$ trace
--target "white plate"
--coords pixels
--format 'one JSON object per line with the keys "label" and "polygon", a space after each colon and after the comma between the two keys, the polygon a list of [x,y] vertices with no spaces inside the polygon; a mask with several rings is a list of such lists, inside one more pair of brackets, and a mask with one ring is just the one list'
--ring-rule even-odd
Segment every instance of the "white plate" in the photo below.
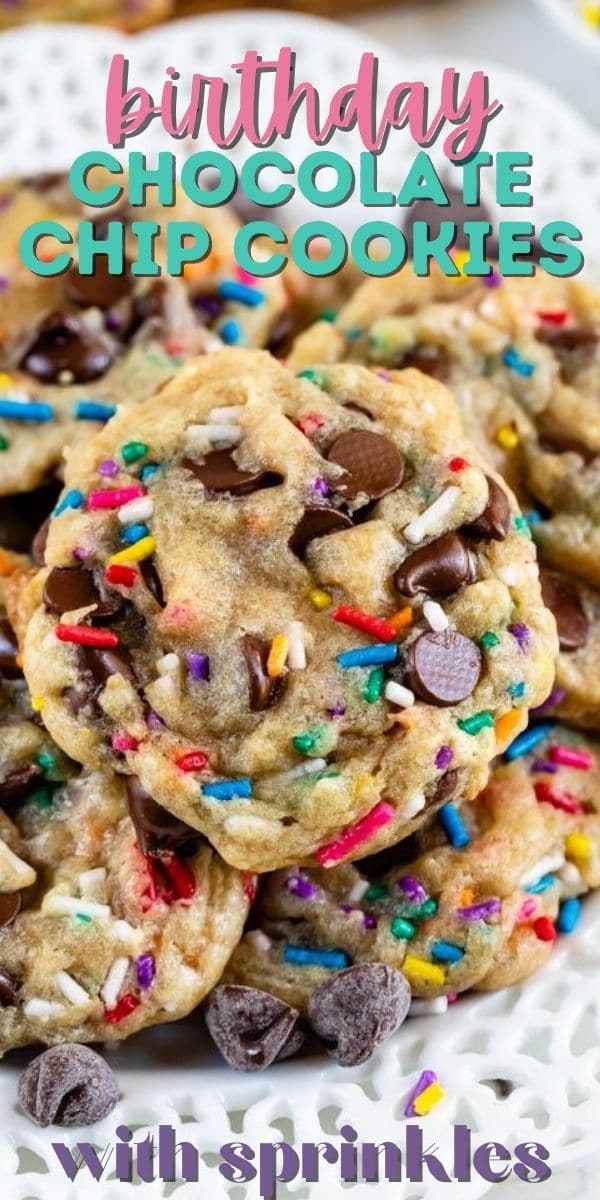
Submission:
{"label": "white plate", "polygon": [[[600,897],[588,900],[579,932],[561,942],[547,967],[524,985],[490,996],[461,999],[444,1017],[412,1019],[364,1068],[344,1072],[321,1057],[301,1058],[256,1077],[234,1075],[207,1046],[199,1018],[142,1035],[111,1054],[124,1093],[118,1111],[91,1131],[94,1145],[106,1145],[120,1121],[137,1127],[136,1141],[161,1123],[176,1126],[178,1140],[192,1141],[204,1156],[200,1185],[184,1184],[174,1193],[183,1200],[225,1196],[230,1188],[236,1200],[259,1196],[256,1185],[228,1185],[213,1164],[219,1146],[240,1139],[254,1146],[282,1138],[295,1144],[333,1139],[344,1122],[355,1126],[361,1141],[402,1140],[404,1097],[422,1069],[435,1068],[448,1095],[423,1121],[428,1141],[447,1155],[453,1122],[471,1125],[475,1143],[541,1141],[549,1148],[552,1166],[568,1163],[597,1149],[600,1102],[600,1010],[597,981],[600,968]],[[29,27],[0,37],[0,166],[3,172],[64,167],[76,153],[105,144],[102,119],[104,75],[111,54],[121,48],[131,59],[131,82],[161,80],[165,65],[175,64],[184,76],[195,69],[220,73],[250,46],[269,54],[286,42],[297,49],[298,71],[332,89],[351,77],[351,70],[367,47],[381,54],[381,90],[402,78],[430,80],[433,90],[445,62],[432,59],[406,62],[342,26],[295,15],[247,11],[167,25],[129,40],[110,31],[70,26]],[[600,247],[593,240],[600,215],[599,140],[565,104],[537,84],[489,63],[492,93],[504,103],[504,111],[490,127],[489,148],[525,148],[535,153],[536,222],[567,216],[586,231],[588,260],[600,261]],[[0,1073],[0,1158],[4,1197],[9,1200],[131,1200],[131,1184],[110,1182],[111,1164],[101,1185],[91,1184],[85,1173],[69,1185],[51,1148],[60,1131],[39,1131],[16,1109],[16,1079],[26,1056],[9,1056]],[[389,1185],[395,1200],[428,1200],[447,1195],[447,1186],[428,1182]],[[412,156],[406,137],[398,134],[386,159],[386,175],[392,186]],[[327,1167],[321,1185],[290,1184],[302,1197],[342,1195],[334,1167]],[[460,1184],[460,1200],[479,1200],[491,1187],[476,1176],[470,1184]],[[159,1182],[143,1185],[143,1200],[163,1200],[173,1189]],[[290,150],[296,160],[313,148],[297,134]],[[362,1183],[351,1189],[356,1200],[373,1200],[373,1186]],[[90,1135],[81,1131],[62,1131],[68,1146]],[[502,1099],[493,1080],[508,1080],[512,1091]],[[357,142],[338,139],[340,152],[357,152]],[[306,218],[306,208],[289,210],[294,221]],[[158,148],[154,135],[144,140],[144,149]],[[483,64],[455,63],[466,73]]]}
{"label": "white plate", "polygon": [[537,0],[538,4],[542,7],[553,21],[572,37],[594,54],[600,55],[600,29],[595,28],[585,21],[582,15],[583,0]]}

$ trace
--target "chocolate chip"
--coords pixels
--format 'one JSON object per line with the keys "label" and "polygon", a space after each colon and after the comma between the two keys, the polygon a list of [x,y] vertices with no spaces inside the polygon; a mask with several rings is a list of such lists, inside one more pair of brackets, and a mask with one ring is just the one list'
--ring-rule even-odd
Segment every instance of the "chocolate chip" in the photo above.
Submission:
{"label": "chocolate chip", "polygon": [[438,348],[427,346],[417,346],[402,357],[401,362],[402,368],[412,367],[443,382],[449,378],[451,367],[449,357],[445,352]]}
{"label": "chocolate chip", "polygon": [[0,781],[0,806],[5,806],[24,799],[37,787],[39,780],[42,775],[42,770],[37,764],[33,763],[15,771]]}
{"label": "chocolate chip", "polygon": [[234,495],[245,495],[263,488],[275,486],[283,481],[280,475],[260,469],[253,471],[242,470],[236,463],[230,450],[219,450],[208,454],[202,462],[197,462],[187,457],[182,460],[182,466],[193,473],[202,483],[209,492],[218,493],[228,492]]}
{"label": "chocolate chip", "polygon": [[118,592],[106,589],[97,574],[81,566],[75,567],[56,567],[52,569],[46,579],[43,590],[44,603],[50,611],[60,614],[93,605],[97,606],[93,612],[89,614],[92,624],[114,618],[123,609],[123,600]]}
{"label": "chocolate chip", "polygon": [[108,271],[108,256],[102,255],[95,260],[93,275],[82,275],[76,265],[71,268],[65,277],[65,288],[68,299],[81,307],[96,307],[106,310],[118,304],[129,295],[132,289],[132,277],[128,274],[111,275]]}
{"label": "chocolate chip", "polygon": [[403,596],[413,597],[422,592],[432,597],[443,598],[450,596],[465,584],[473,582],[476,577],[476,559],[459,534],[452,532],[448,532],[416,550],[407,557],[395,573],[394,582],[397,589]]}
{"label": "chocolate chip", "polygon": [[250,707],[252,711],[262,711],[270,707],[278,697],[285,682],[284,676],[270,677],[267,672],[267,662],[270,648],[269,643],[252,634],[245,634],[241,640],[242,649],[246,663],[248,675],[250,695]]}
{"label": "chocolate chip", "polygon": [[582,327],[563,328],[547,323],[543,323],[536,332],[537,340],[551,347],[556,353],[569,355],[578,352],[586,355],[594,352],[598,343],[598,334],[594,329]]}
{"label": "chocolate chip", "polygon": [[328,460],[342,467],[346,473],[336,484],[336,489],[347,501],[354,501],[359,496],[366,496],[365,503],[379,499],[401,485],[404,475],[404,461],[396,447],[388,438],[369,430],[355,429],[343,433],[337,437],[327,452]]}
{"label": "chocolate chip", "polygon": [[85,667],[90,673],[97,688],[103,688],[109,677],[115,674],[119,674],[134,686],[136,681],[132,658],[126,649],[122,647],[115,649],[101,649],[86,647],[81,651]]}
{"label": "chocolate chip", "polygon": [[426,198],[417,200],[411,206],[404,219],[402,227],[407,240],[408,254],[412,256],[413,225],[417,222],[423,222],[428,226],[432,238],[440,232],[441,221],[451,221],[457,225],[455,244],[457,248],[469,249],[469,237],[464,231],[464,221],[480,221],[490,224],[492,220],[490,210],[483,202],[475,206],[467,206],[462,199],[462,190],[445,180],[443,185],[449,204],[443,207],[436,205],[433,200]]}
{"label": "chocolate chip", "polygon": [[199,840],[200,836],[198,832],[178,819],[154,801],[141,784],[137,776],[131,775],[126,778],[129,815],[134,826],[138,843],[143,854],[157,857],[163,854],[170,853],[183,846]]}
{"label": "chocolate chip", "polygon": [[587,445],[570,431],[566,429],[557,421],[545,414],[540,416],[538,423],[539,444],[542,450],[555,454],[560,454],[568,452],[577,453],[588,464],[598,457],[598,451]]}
{"label": "chocolate chip", "polygon": [[91,687],[87,689],[68,687],[62,690],[62,698],[68,706],[72,715],[77,718],[81,713],[85,709],[93,702],[98,693],[97,688]]}
{"label": "chocolate chip", "polygon": [[436,782],[433,794],[429,802],[431,804],[442,805],[449,801],[456,791],[458,780],[458,770],[449,770]]}
{"label": "chocolate chip", "polygon": [[308,1012],[310,1021],[315,1031],[326,1043],[331,1056],[343,1066],[355,1066],[367,1061],[379,1045],[389,1038],[405,1019],[409,1010],[411,994],[408,982],[400,972],[384,964],[367,962],[354,965],[335,974],[317,987],[310,998]]}
{"label": "chocolate chip", "polygon": [[556,620],[560,649],[567,652],[575,651],[586,644],[589,634],[589,622],[574,584],[554,572],[541,570],[540,577],[542,596],[544,603],[552,612]]}
{"label": "chocolate chip", "polygon": [[19,979],[6,969],[0,969],[0,1007],[15,1007],[18,1003],[21,984]]}
{"label": "chocolate chip", "polygon": [[462,532],[476,540],[504,540],[510,527],[511,515],[510,503],[507,495],[503,488],[490,476],[486,476],[488,487],[488,500],[481,514],[471,523],[462,528]]}
{"label": "chocolate chip", "polygon": [[407,659],[406,682],[420,699],[437,706],[446,706],[456,704],[470,696],[477,685],[482,670],[482,654],[476,643],[454,630],[447,629],[442,632],[428,632],[421,635],[409,645]]}
{"label": "chocolate chip", "polygon": [[119,1099],[119,1088],[113,1071],[101,1057],[86,1046],[67,1044],[53,1046],[36,1057],[21,1075],[18,1087],[19,1101],[24,1111],[38,1126],[45,1127],[52,1125],[70,1126],[92,1124],[104,1118],[113,1110]]}
{"label": "chocolate chip", "polygon": [[290,311],[286,309],[278,314],[272,324],[269,330],[266,346],[270,353],[276,356],[280,356],[285,351],[289,344],[291,337],[295,330],[295,325],[294,320]]}
{"label": "chocolate chip", "polygon": [[45,562],[45,557],[50,525],[50,517],[47,517],[38,529],[33,538],[31,544],[31,555],[35,564],[39,566],[43,566]]}
{"label": "chocolate chip", "polygon": [[60,482],[54,480],[30,492],[16,494],[0,498],[0,544],[2,548],[30,554],[34,537],[42,522],[52,511],[62,490]]}
{"label": "chocolate chip", "polygon": [[20,912],[22,904],[22,899],[20,891],[9,893],[0,893],[0,928],[7,928],[12,924]]}
{"label": "chocolate chip", "polygon": [[165,607],[165,601],[162,583],[155,564],[153,556],[143,560],[139,565],[141,575],[146,586],[161,608]]}
{"label": "chocolate chip", "polygon": [[271,1065],[276,1059],[288,1057],[299,1049],[304,1038],[298,1024],[299,1012],[271,994],[249,987],[234,985],[220,985],[210,994],[205,1011],[207,1027],[215,1043],[228,1064],[236,1070],[259,1071]]}
{"label": "chocolate chip", "polygon": [[107,344],[92,335],[76,314],[58,312],[50,315],[40,325],[34,339],[23,356],[19,366],[43,383],[60,383],[64,373],[68,378],[68,383],[86,383],[104,375],[112,363],[114,354]]}
{"label": "chocolate chip", "polygon": [[7,679],[17,679],[22,677],[22,671],[17,662],[18,650],[18,644],[14,633],[8,621],[4,618],[0,618],[0,677]]}
{"label": "chocolate chip", "polygon": [[314,539],[352,527],[352,520],[348,515],[332,507],[324,506],[308,506],[290,536],[288,544],[293,553],[302,558],[309,543]]}

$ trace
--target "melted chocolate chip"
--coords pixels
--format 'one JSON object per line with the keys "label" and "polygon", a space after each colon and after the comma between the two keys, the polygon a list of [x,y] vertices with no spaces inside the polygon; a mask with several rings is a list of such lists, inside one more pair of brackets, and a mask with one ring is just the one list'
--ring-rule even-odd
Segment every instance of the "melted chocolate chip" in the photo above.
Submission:
{"label": "melted chocolate chip", "polygon": [[158,857],[193,843],[197,843],[200,837],[199,833],[178,819],[154,801],[142,786],[137,776],[131,775],[126,780],[129,814],[134,827],[138,843],[143,854]]}
{"label": "melted chocolate chip", "polygon": [[17,679],[22,677],[22,671],[17,662],[18,646],[15,635],[8,621],[0,616],[0,677],[7,679]]}
{"label": "melted chocolate chip", "polygon": [[153,556],[143,560],[140,564],[140,572],[146,586],[161,608],[165,607],[165,601],[162,583],[156,567],[154,558]]}
{"label": "melted chocolate chip", "polygon": [[68,375],[68,382],[79,383],[89,382],[104,375],[111,365],[114,357],[113,352],[106,343],[92,335],[76,314],[58,312],[50,315],[41,323],[35,337],[23,356],[19,366],[43,383],[61,383],[63,374]]}
{"label": "melted chocolate chip", "polygon": [[12,893],[0,893],[0,928],[7,928],[12,924],[21,910],[22,902],[21,893],[17,891]]}
{"label": "melted chocolate chip", "polygon": [[402,1023],[408,1014],[411,996],[410,986],[403,974],[389,966],[379,963],[364,962],[337,972],[315,989],[309,1000],[308,1015],[314,1030],[325,1042],[331,1056],[343,1066],[356,1066],[368,1060],[378,1045],[387,1040]]}
{"label": "melted chocolate chip", "polygon": [[38,529],[33,538],[31,544],[31,555],[35,564],[39,566],[43,566],[45,562],[45,556],[49,532],[50,522],[50,517],[47,517]]}
{"label": "melted chocolate chip", "polygon": [[128,274],[110,275],[108,269],[108,258],[104,255],[95,260],[93,275],[81,275],[77,265],[73,266],[67,274],[65,281],[65,288],[68,299],[82,308],[97,307],[106,310],[115,306],[129,295],[133,286],[132,277]]}
{"label": "melted chocolate chip", "polygon": [[242,649],[246,663],[248,675],[250,696],[250,707],[252,711],[262,711],[268,708],[273,704],[280,694],[285,681],[283,676],[277,677],[270,677],[267,672],[267,662],[270,648],[269,643],[252,634],[245,634],[241,640]]}
{"label": "melted chocolate chip", "polygon": [[42,775],[42,770],[37,764],[33,763],[15,771],[0,781],[0,806],[5,806],[24,799],[36,788]]}
{"label": "melted chocolate chip", "polygon": [[543,570],[539,574],[543,601],[553,614],[556,620],[560,649],[566,652],[571,652],[581,648],[586,644],[589,634],[589,622],[574,584],[554,572]]}
{"label": "melted chocolate chip", "polygon": [[440,707],[456,704],[470,696],[477,685],[482,670],[482,654],[476,643],[454,630],[448,629],[442,632],[429,632],[421,635],[411,643],[408,649],[406,679],[408,685],[420,699]]}
{"label": "melted chocolate chip", "polygon": [[187,457],[182,460],[182,466],[193,473],[202,483],[209,492],[218,493],[230,493],[234,495],[245,495],[260,489],[275,486],[283,481],[280,475],[260,469],[255,471],[246,471],[238,467],[230,450],[219,450],[208,454],[202,462],[197,462]]}
{"label": "melted chocolate chip", "polygon": [[89,618],[92,624],[113,619],[123,608],[123,600],[119,593],[105,588],[97,574],[81,566],[74,567],[56,567],[51,570],[45,581],[43,592],[44,603],[50,611],[60,614],[93,605],[97,606]]}
{"label": "melted chocolate chip", "polygon": [[448,532],[416,550],[407,557],[396,572],[394,578],[395,587],[403,596],[413,597],[422,592],[432,597],[441,598],[450,596],[465,584],[473,582],[476,577],[476,562],[473,554],[459,534],[452,532]]}
{"label": "melted chocolate chip", "polygon": [[286,1058],[298,1050],[303,1040],[298,1011],[271,994],[254,988],[235,985],[220,985],[210,995],[205,1009],[206,1024],[215,1043],[228,1064],[236,1070],[258,1071],[267,1067],[277,1059]]}
{"label": "melted chocolate chip", "polygon": [[486,476],[488,487],[488,500],[481,514],[471,523],[463,527],[462,532],[475,540],[503,540],[506,536],[510,527],[511,511],[508,497],[504,489],[491,476]]}
{"label": "melted chocolate chip", "polygon": [[366,497],[365,503],[381,498],[401,485],[404,475],[404,462],[395,445],[385,437],[369,430],[355,429],[343,433],[337,437],[327,452],[328,460],[342,467],[346,473],[336,483],[336,490],[348,501],[355,501],[359,496]]}
{"label": "melted chocolate chip", "polygon": [[98,691],[102,689],[111,675],[118,674],[122,676],[135,687],[136,681],[132,658],[128,651],[122,647],[111,649],[86,647],[81,651],[85,668],[89,672]]}
{"label": "melted chocolate chip", "polygon": [[314,539],[352,527],[352,519],[346,514],[329,506],[308,506],[289,538],[288,544],[293,553],[302,558],[309,543]]}
{"label": "melted chocolate chip", "polygon": [[113,1110],[119,1099],[119,1088],[113,1071],[99,1055],[84,1045],[65,1044],[53,1046],[34,1059],[22,1074],[18,1086],[19,1101],[26,1114],[41,1128],[53,1125],[70,1126],[92,1124],[104,1118]]}
{"label": "melted chocolate chip", "polygon": [[19,1000],[19,992],[21,983],[19,979],[6,969],[0,969],[0,1007],[16,1007]]}

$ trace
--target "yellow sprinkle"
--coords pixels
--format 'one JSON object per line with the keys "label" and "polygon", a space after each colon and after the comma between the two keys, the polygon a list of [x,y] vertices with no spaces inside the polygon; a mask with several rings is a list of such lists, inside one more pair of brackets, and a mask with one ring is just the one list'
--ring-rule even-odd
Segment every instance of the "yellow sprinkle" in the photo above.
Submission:
{"label": "yellow sprinkle", "polygon": [[413,618],[413,609],[409,606],[407,606],[390,617],[386,619],[388,624],[397,631],[406,628],[412,624]]}
{"label": "yellow sprinkle", "polygon": [[565,841],[565,852],[567,857],[576,861],[586,861],[590,859],[591,855],[591,844],[590,840],[587,836],[576,833],[569,834]]}
{"label": "yellow sprinkle", "polygon": [[430,1112],[433,1107],[445,1097],[445,1091],[437,1081],[431,1084],[420,1093],[413,1101],[413,1106],[416,1114],[420,1116],[425,1115]]}
{"label": "yellow sprinkle", "polygon": [[504,746],[511,740],[515,731],[522,719],[522,709],[513,709],[502,715],[497,718],[495,724],[495,733],[498,744]]}
{"label": "yellow sprinkle", "polygon": [[38,695],[34,695],[36,696],[31,696],[30,700],[31,708],[36,712],[41,712],[45,706],[45,702],[44,698]]}
{"label": "yellow sprinkle", "polygon": [[456,250],[452,256],[454,262],[460,273],[458,277],[453,277],[455,283],[464,283],[468,278],[465,272],[465,267],[470,257],[470,251],[462,249],[464,250]]}
{"label": "yellow sprinkle", "polygon": [[0,387],[9,387],[13,384],[13,380],[11,376],[4,372],[0,372]]}
{"label": "yellow sprinkle", "polygon": [[141,561],[151,555],[154,551],[156,547],[155,538],[151,535],[147,535],[132,545],[127,547],[110,557],[109,564],[124,564]]}
{"label": "yellow sprinkle", "polygon": [[309,598],[315,609],[322,611],[330,606],[332,602],[332,598],[329,593],[321,589],[315,588],[309,592]]}
{"label": "yellow sprinkle", "polygon": [[267,672],[270,677],[280,677],[284,670],[288,654],[289,646],[289,638],[283,634],[277,634],[273,639],[270,648],[267,663]]}
{"label": "yellow sprinkle", "polygon": [[588,2],[583,3],[581,9],[581,13],[584,20],[590,25],[595,28],[600,28],[600,5],[592,0],[588,0]]}
{"label": "yellow sprinkle", "polygon": [[513,450],[519,443],[519,436],[513,425],[508,424],[500,427],[496,432],[495,437],[496,442],[505,450]]}
{"label": "yellow sprinkle", "polygon": [[402,966],[402,971],[406,974],[409,979],[419,980],[436,985],[443,985],[445,981],[445,970],[441,967],[427,961],[408,954],[405,957]]}

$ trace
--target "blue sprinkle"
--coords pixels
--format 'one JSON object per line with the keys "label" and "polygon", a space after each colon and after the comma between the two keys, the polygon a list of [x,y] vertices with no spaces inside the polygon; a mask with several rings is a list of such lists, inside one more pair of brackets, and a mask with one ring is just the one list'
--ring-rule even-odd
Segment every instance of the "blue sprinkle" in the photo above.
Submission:
{"label": "blue sprinkle", "polygon": [[556,922],[556,927],[560,933],[568,934],[572,932],[576,925],[579,919],[581,911],[581,901],[577,898],[568,898],[561,902],[558,915]]}
{"label": "blue sprinkle", "polygon": [[5,397],[0,400],[0,417],[34,423],[44,423],[54,419],[54,408],[48,403],[15,400]]}
{"label": "blue sprinkle", "polygon": [[510,684],[507,689],[507,690],[512,699],[522,698],[526,690],[526,684],[522,681],[521,681]]}
{"label": "blue sprinkle", "polygon": [[504,754],[504,760],[510,762],[527,754],[552,733],[553,725],[546,723],[529,728],[515,738]]}
{"label": "blue sprinkle", "polygon": [[438,813],[438,818],[449,841],[454,848],[464,848],[470,843],[471,839],[468,831],[460,814],[455,805],[450,802],[441,807]]}
{"label": "blue sprinkle", "polygon": [[138,523],[124,527],[121,531],[121,540],[126,545],[132,545],[148,535],[149,531],[148,527],[142,523]]}
{"label": "blue sprinkle", "polygon": [[251,307],[256,307],[262,305],[265,300],[265,293],[256,288],[233,280],[227,280],[221,282],[218,286],[217,291],[219,296],[223,299],[229,301],[236,301]]}
{"label": "blue sprinkle", "polygon": [[546,874],[539,879],[536,883],[524,889],[527,893],[534,894],[540,894],[549,889],[556,882],[554,874]]}
{"label": "blue sprinkle", "polygon": [[536,510],[530,510],[524,514],[526,520],[529,525],[532,526],[543,522],[543,518],[541,513]]}
{"label": "blue sprinkle", "polygon": [[364,647],[360,647],[340,653],[336,657],[336,661],[340,667],[344,668],[379,665],[385,663],[392,662],[396,659],[398,652],[398,645],[381,643]]}
{"label": "blue sprinkle", "polygon": [[54,510],[54,515],[57,516],[70,509],[78,509],[83,505],[85,497],[82,492],[76,489],[67,492],[63,498],[59,501]]}
{"label": "blue sprinkle", "polygon": [[239,343],[243,340],[241,328],[238,322],[233,319],[228,319],[220,326],[217,331],[223,342],[228,345],[234,345]]}
{"label": "blue sprinkle", "polygon": [[219,800],[229,800],[239,798],[248,798],[252,796],[253,789],[251,780],[248,778],[238,778],[240,779],[224,780],[216,782],[202,784],[202,795]]}
{"label": "blue sprinkle", "polygon": [[108,421],[116,413],[116,405],[108,404],[92,401],[81,400],[75,403],[74,409],[75,417],[80,420],[88,420],[104,422]]}
{"label": "blue sprinkle", "polygon": [[152,479],[157,473],[159,469],[158,464],[150,463],[143,467],[140,475],[141,481],[145,483]]}
{"label": "blue sprinkle", "polygon": [[517,351],[514,347],[509,347],[502,353],[502,362],[510,369],[528,379],[533,373],[535,369],[535,364],[522,359]]}
{"label": "blue sprinkle", "polygon": [[342,969],[350,965],[351,960],[345,952],[334,950],[322,950],[286,945],[284,952],[284,961],[289,964],[301,966],[319,966],[331,969]]}
{"label": "blue sprinkle", "polygon": [[347,339],[351,341],[358,340],[363,334],[363,329],[359,327],[350,327],[345,330],[345,335]]}
{"label": "blue sprinkle", "polygon": [[436,961],[454,964],[463,958],[465,953],[464,949],[453,943],[442,941],[436,941],[431,948],[431,957]]}

